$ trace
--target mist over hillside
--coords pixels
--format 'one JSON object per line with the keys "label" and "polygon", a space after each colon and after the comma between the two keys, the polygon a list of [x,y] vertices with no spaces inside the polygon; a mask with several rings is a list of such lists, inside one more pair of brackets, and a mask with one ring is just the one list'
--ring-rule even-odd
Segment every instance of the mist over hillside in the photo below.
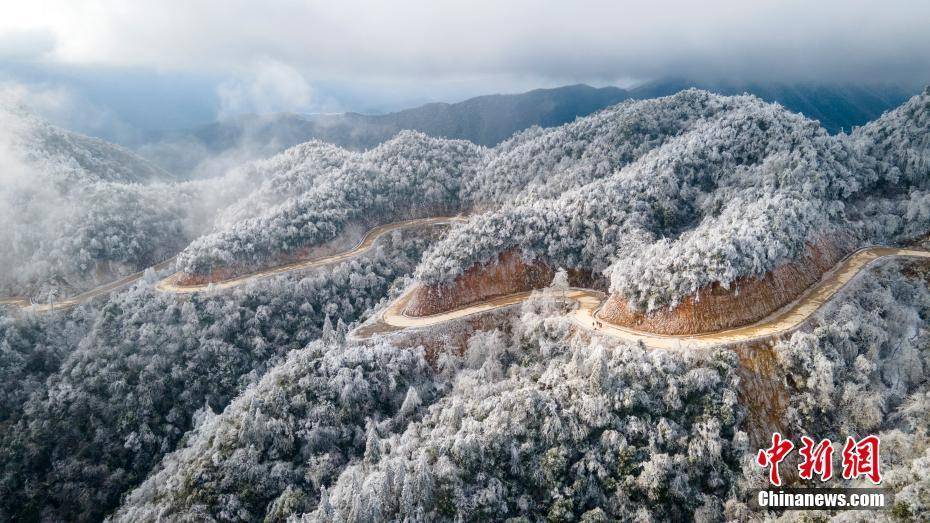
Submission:
{"label": "mist over hillside", "polygon": [[54,127],[18,106],[2,106],[0,110],[0,167],[3,183],[0,187],[0,214],[4,225],[0,234],[4,248],[0,253],[0,292],[7,296],[31,295],[41,301],[67,295],[147,267],[171,256],[187,242],[194,223],[188,220],[191,194],[187,187],[178,185],[172,175],[121,147]]}
{"label": "mist over hillside", "polygon": [[6,148],[4,158],[15,155],[28,162],[39,164],[42,173],[54,176],[64,182],[72,183],[107,182],[137,183],[155,181],[169,181],[173,178],[171,174],[121,147],[113,144],[56,127],[33,115],[28,108],[7,100],[0,100],[0,117],[3,123],[2,145]]}

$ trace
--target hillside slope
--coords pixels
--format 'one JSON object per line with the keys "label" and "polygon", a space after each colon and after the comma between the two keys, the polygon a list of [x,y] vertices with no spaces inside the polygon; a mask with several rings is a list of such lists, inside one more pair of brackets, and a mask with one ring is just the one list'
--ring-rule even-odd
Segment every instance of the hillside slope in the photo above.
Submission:
{"label": "hillside slope", "polygon": [[[279,201],[254,215],[234,222],[219,223],[216,230],[195,240],[178,256],[177,269],[184,274],[181,283],[195,283],[226,277],[263,266],[305,257],[308,251],[332,241],[352,242],[351,234],[362,234],[372,226],[403,219],[455,215],[460,208],[459,195],[462,180],[472,177],[482,157],[482,151],[471,142],[435,139],[414,132],[403,132],[393,139],[365,153],[348,153],[316,143],[308,146],[320,152],[320,156],[300,154],[302,145],[269,161],[276,165],[288,164],[288,168],[274,171],[269,183],[277,185],[287,184],[291,189],[288,194],[278,193]],[[254,209],[266,200],[266,188],[235,203],[234,209]]]}
{"label": "hillside slope", "polygon": [[[745,321],[763,286],[777,302],[793,292],[777,274],[785,269],[801,283],[829,265],[827,258],[864,244],[914,242],[930,231],[930,90],[850,135],[831,135],[814,121],[752,96],[726,96],[688,89],[671,97],[622,103],[560,127],[528,130],[492,148],[407,131],[362,154],[315,141],[229,171],[213,181],[176,183],[100,181],[69,185],[47,206],[31,160],[17,163],[18,212],[29,218],[52,216],[40,236],[26,218],[11,223],[41,246],[16,265],[74,276],[55,264],[87,251],[89,265],[119,255],[127,266],[186,244],[180,265],[208,279],[222,269],[262,265],[354,240],[370,225],[420,213],[466,212],[467,223],[433,235],[403,230],[384,236],[365,255],[312,271],[283,273],[235,287],[180,296],[160,292],[151,278],[75,309],[41,315],[0,310],[0,520],[155,521],[159,520],[304,521],[613,520],[734,521],[781,516],[751,511],[745,500],[768,480],[753,459],[774,431],[843,440],[852,433],[881,436],[885,486],[895,491],[895,507],[875,517],[927,520],[930,393],[930,264],[892,260],[865,269],[789,336],[752,345],[648,350],[578,325],[549,276],[563,266],[568,277],[611,293],[614,306],[655,322],[685,318],[684,304],[712,313],[714,300],[732,300],[732,309],[704,316]],[[406,289],[431,288],[436,309],[522,286],[547,287],[507,310],[352,341],[350,328],[376,316]],[[835,478],[826,487],[862,486]]]}
{"label": "hillside slope", "polygon": [[[728,325],[687,324],[673,329],[722,328],[753,320],[797,295],[846,252],[863,243],[906,240],[930,230],[925,209],[928,196],[926,92],[853,136],[830,136],[814,122],[753,97],[722,97],[699,91],[687,91],[662,100],[687,114],[711,103],[721,109],[696,120],[694,127],[652,147],[611,175],[587,183],[579,176],[580,184],[556,197],[509,206],[476,217],[430,252],[417,272],[425,293],[411,302],[409,313],[426,314],[459,306],[456,279],[475,267],[485,265],[492,279],[498,255],[516,249],[527,263],[537,260],[549,266],[606,274],[618,308],[632,307],[631,313],[688,314],[701,293],[737,293],[740,285],[793,261],[802,260],[801,272],[813,278],[795,278],[762,310],[740,314],[708,313],[707,317],[725,317]],[[558,138],[559,128],[532,139],[540,143]],[[894,137],[884,145],[876,136]],[[518,281],[512,291],[525,290]],[[626,315],[614,310],[614,320]]]}
{"label": "hillside slope", "polygon": [[30,113],[27,108],[13,104],[0,104],[0,121],[3,125],[1,138],[7,156],[14,154],[28,162],[40,164],[43,171],[53,172],[61,179],[72,183],[93,181],[133,183],[174,180],[173,175],[120,146],[56,127]]}
{"label": "hillside slope", "polygon": [[843,131],[850,133],[854,127],[861,126],[879,117],[885,112],[895,108],[915,94],[916,90],[894,84],[818,84],[806,83],[786,84],[782,83],[706,81],[683,79],[666,79],[646,83],[630,90],[631,98],[642,99],[668,96],[687,88],[697,88],[724,95],[752,94],[767,102],[778,103],[792,111],[818,121],[831,135]]}
{"label": "hillside slope", "polygon": [[204,194],[218,194],[218,190],[201,191],[205,184],[180,184],[173,176],[121,147],[54,127],[18,106],[2,106],[0,112],[0,167],[3,183],[0,187],[0,220],[5,225],[0,232],[0,296],[25,296],[41,301],[76,293],[145,268],[172,256],[196,235],[199,219],[195,210]]}

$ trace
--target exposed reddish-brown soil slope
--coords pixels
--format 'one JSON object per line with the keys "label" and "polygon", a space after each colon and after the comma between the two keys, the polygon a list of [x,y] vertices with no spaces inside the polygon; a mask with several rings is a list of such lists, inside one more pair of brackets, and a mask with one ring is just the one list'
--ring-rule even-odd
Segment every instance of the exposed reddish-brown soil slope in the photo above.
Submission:
{"label": "exposed reddish-brown soil slope", "polygon": [[773,432],[778,431],[787,437],[791,436],[787,423],[786,414],[789,402],[790,392],[785,382],[783,373],[778,365],[775,351],[770,343],[755,343],[736,347],[735,352],[740,360],[737,372],[740,377],[738,396],[740,403],[746,408],[748,416],[744,429],[750,437],[751,444],[760,448],[766,445]]}
{"label": "exposed reddish-brown soil slope", "polygon": [[[403,313],[412,316],[427,316],[456,309],[492,298],[546,287],[551,283],[555,271],[546,263],[538,259],[531,262],[525,261],[517,249],[511,249],[500,254],[495,262],[474,265],[448,285],[419,286],[413,292]],[[592,285],[590,273],[570,270],[568,273],[570,285]]]}
{"label": "exposed reddish-brown soil slope", "polygon": [[611,295],[600,310],[599,317],[608,322],[653,333],[675,335],[711,332],[748,324],[760,320],[795,299],[816,282],[851,250],[849,241],[836,242],[821,241],[809,244],[800,259],[783,265],[759,277],[740,278],[727,289],[716,283],[699,291],[696,296],[687,297],[677,307],[645,313],[634,310],[622,296]]}
{"label": "exposed reddish-brown soil slope", "polygon": [[539,260],[529,263],[525,262],[517,250],[509,250],[500,254],[495,262],[471,267],[449,285],[421,286],[416,289],[408,302],[405,313],[412,316],[425,316],[451,310],[490,298],[544,287],[550,283],[554,274],[549,266]]}
{"label": "exposed reddish-brown soil slope", "polygon": [[176,282],[180,285],[190,286],[193,285],[201,285],[225,280],[233,278],[244,271],[239,268],[219,268],[207,274],[200,274],[178,273]]}

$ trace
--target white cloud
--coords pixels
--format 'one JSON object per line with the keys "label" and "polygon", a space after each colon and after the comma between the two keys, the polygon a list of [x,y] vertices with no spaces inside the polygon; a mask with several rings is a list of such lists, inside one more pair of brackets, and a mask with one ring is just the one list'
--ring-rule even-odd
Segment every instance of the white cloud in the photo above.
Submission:
{"label": "white cloud", "polygon": [[219,118],[226,118],[245,113],[253,113],[264,114],[285,111],[292,111],[309,106],[312,98],[312,88],[297,70],[285,64],[275,61],[265,61],[255,66],[253,70],[243,77],[225,82],[218,86],[217,93],[220,101]]}
{"label": "white cloud", "polygon": [[45,116],[59,114],[72,111],[75,105],[72,93],[64,87],[44,85],[31,86],[11,80],[0,80],[0,105],[20,105],[25,106],[37,114]]}
{"label": "white cloud", "polygon": [[18,30],[17,29],[0,32],[0,60],[19,61],[40,59],[55,50],[55,37],[48,29],[36,29]]}
{"label": "white cloud", "polygon": [[919,76],[924,79],[930,70],[930,2],[888,0],[879,4],[862,0],[759,0],[725,0],[654,2],[583,0],[559,2],[479,0],[452,3],[429,0],[366,1],[346,0],[340,2],[273,0],[258,2],[245,1],[172,0],[150,3],[109,0],[53,0],[37,6],[23,1],[5,11],[0,31],[39,29],[54,34],[56,59],[70,63],[124,65],[161,68],[212,69],[243,73],[255,62],[269,59],[291,66],[310,79],[399,77],[406,80],[505,75],[587,79],[668,75],[735,74],[745,77],[837,79],[890,79]]}
{"label": "white cloud", "polygon": [[131,140],[136,132],[121,120],[112,110],[96,105],[66,86],[54,83],[27,83],[8,78],[0,78],[0,107],[21,105],[27,108],[28,112],[35,114],[52,123],[61,127],[92,135],[105,135],[114,139]]}

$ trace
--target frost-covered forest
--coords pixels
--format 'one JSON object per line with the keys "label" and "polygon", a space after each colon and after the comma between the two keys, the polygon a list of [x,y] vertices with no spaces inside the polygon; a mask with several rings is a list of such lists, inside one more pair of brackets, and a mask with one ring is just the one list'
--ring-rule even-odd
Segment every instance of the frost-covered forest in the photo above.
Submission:
{"label": "frost-covered forest", "polygon": [[31,115],[23,107],[3,106],[0,110],[0,169],[3,183],[0,187],[0,219],[4,225],[0,231],[0,295],[27,296],[39,302],[58,299],[143,269],[173,256],[196,236],[204,219],[200,211],[208,197],[222,199],[221,193],[228,184],[202,183],[178,183],[172,176],[117,146],[56,128]]}
{"label": "frost-covered forest", "polygon": [[[715,281],[726,286],[740,277],[761,274],[799,255],[807,243],[849,235],[858,244],[904,241],[923,234],[930,228],[927,219],[930,183],[930,147],[926,141],[930,122],[930,91],[850,135],[829,136],[817,123],[750,96],[722,97],[692,89],[664,99],[622,105],[616,109],[622,116],[609,120],[604,129],[585,140],[583,129],[610,110],[529,139],[508,154],[522,156],[530,166],[546,155],[529,152],[563,146],[563,152],[540,170],[557,181],[553,198],[542,198],[546,190],[533,190],[536,180],[548,177],[518,168],[498,171],[495,180],[514,180],[510,187],[526,186],[530,201],[510,203],[499,210],[480,214],[431,251],[418,270],[418,279],[430,283],[447,283],[476,263],[491,262],[503,249],[518,248],[526,259],[541,258],[552,265],[604,272],[610,279],[610,288],[646,310],[672,305]],[[608,148],[613,152],[632,149],[613,158],[596,149],[614,134],[625,146]],[[630,134],[651,139],[640,146],[621,137]],[[626,105],[637,107],[637,111],[622,111]],[[585,158],[590,153],[604,164]]]}
{"label": "frost-covered forest", "polygon": [[[443,352],[432,369],[425,363],[423,349],[377,340],[360,345],[332,335],[295,352],[218,414],[204,411],[186,445],[165,457],[148,478],[126,498],[114,517],[120,521],[189,520],[211,517],[229,521],[282,520],[286,514],[301,514],[305,521],[454,520],[503,520],[510,517],[567,521],[741,519],[747,517],[746,492],[766,479],[753,462],[755,451],[746,432],[749,418],[740,400],[737,354],[727,348],[701,352],[649,351],[574,335],[549,293],[527,302],[502,328],[472,336],[464,353]],[[930,515],[926,477],[921,468],[930,449],[927,437],[930,294],[927,265],[890,263],[866,274],[807,328],[774,346],[775,372],[787,377],[788,406],[784,422],[790,432],[840,439],[847,434],[877,433],[883,438],[887,483],[899,493],[894,511],[920,521]]]}
{"label": "frost-covered forest", "polygon": [[155,291],[146,280],[102,303],[40,317],[6,318],[0,323],[3,395],[0,399],[0,469],[0,519],[31,518],[41,514],[50,519],[98,519],[117,502],[124,491],[141,480],[161,455],[172,450],[193,425],[198,411],[222,410],[230,400],[292,352],[317,339],[345,334],[347,326],[379,302],[394,279],[411,272],[424,247],[424,238],[396,236],[369,257],[341,264],[324,272],[257,283],[228,294],[198,295],[184,299]]}
{"label": "frost-covered forest", "polygon": [[[334,239],[351,223],[376,225],[404,219],[447,215],[458,212],[458,196],[461,179],[470,177],[480,155],[479,149],[469,142],[433,139],[419,133],[403,132],[393,139],[363,154],[349,154],[337,148],[311,143],[283,153],[284,157],[263,164],[258,168],[266,170],[275,169],[275,176],[255,194],[235,204],[231,214],[236,217],[243,209],[262,209],[254,216],[236,221],[192,242],[178,258],[177,269],[188,274],[208,274],[219,268],[231,266],[260,267],[280,256],[307,246],[318,245]],[[285,195],[283,202],[268,206],[270,200]],[[288,166],[279,171],[281,162]]]}
{"label": "frost-covered forest", "polygon": [[[269,188],[237,204],[228,218],[240,217],[244,208],[265,210],[239,220],[226,219],[216,232],[194,241],[181,255],[179,266],[186,273],[208,273],[219,266],[260,266],[290,250],[331,240],[349,223],[443,212],[477,213],[469,225],[435,248],[418,271],[419,280],[429,283],[447,282],[475,263],[488,262],[503,250],[518,246],[527,260],[540,257],[552,265],[605,272],[614,290],[647,310],[674,304],[713,282],[728,284],[740,277],[761,274],[799,255],[807,243],[845,233],[861,244],[912,239],[928,226],[928,94],[923,95],[850,135],[829,136],[816,122],[750,96],[723,97],[691,89],[668,98],[624,103],[552,130],[530,129],[489,150],[407,132],[362,155],[316,144],[313,155],[294,149],[276,161],[289,162],[280,181],[292,194],[276,206],[270,203],[284,194]],[[409,190],[409,198],[392,197],[383,203],[381,194],[400,195]]]}
{"label": "frost-covered forest", "polygon": [[[43,301],[82,291],[113,276],[135,271],[179,253],[176,267],[186,274],[206,276],[218,271],[246,272],[291,259],[315,247],[354,238],[368,227],[402,219],[461,213],[472,214],[472,221],[430,252],[416,274],[425,283],[447,283],[474,264],[492,261],[501,251],[517,247],[527,260],[539,258],[554,266],[591,270],[609,277],[611,289],[646,310],[672,305],[715,281],[727,286],[740,277],[758,275],[799,256],[807,244],[830,238],[848,238],[849,246],[910,240],[926,231],[930,217],[928,122],[930,95],[926,93],[850,134],[829,135],[815,122],[749,95],[726,97],[689,89],[667,98],[623,103],[556,128],[529,129],[491,149],[407,131],[369,151],[353,152],[320,142],[302,144],[273,157],[234,168],[221,177],[195,182],[169,182],[125,151],[111,151],[14,111],[20,132],[8,134],[53,136],[32,142],[56,146],[18,147],[22,174],[4,189],[11,249],[3,254],[4,266],[23,268],[6,272],[2,283],[9,294],[25,294]],[[49,181],[36,189],[37,172]],[[101,156],[106,161],[69,160]]]}
{"label": "frost-covered forest", "polygon": [[[0,520],[5,521],[384,521],[588,521],[745,520],[750,514],[746,494],[766,479],[752,460],[761,443],[752,435],[772,431],[748,399],[744,346],[669,352],[624,344],[575,329],[550,288],[457,339],[452,328],[354,338],[349,331],[378,312],[413,281],[441,284],[511,248],[552,265],[607,276],[611,289],[645,310],[673,305],[707,285],[760,274],[798,257],[812,241],[840,241],[848,249],[872,243],[899,244],[924,239],[930,231],[930,90],[850,134],[829,135],[816,122],[750,96],[725,97],[689,89],[667,98],[625,102],[557,128],[530,128],[493,148],[406,131],[375,148],[358,153],[314,140],[206,180],[181,181],[116,146],[57,129],[14,107],[2,113],[0,211],[3,215],[0,294],[58,300],[177,255],[177,270],[202,276],[225,269],[247,272],[329,245],[350,245],[370,227],[402,219],[462,213],[469,221],[448,230],[396,232],[380,240],[371,252],[336,265],[189,295],[159,292],[152,270],[136,284],[69,310],[41,314],[0,307]],[[769,377],[786,398],[778,429],[837,440],[872,432],[882,437],[886,484],[897,492],[894,511],[875,513],[875,520],[930,520],[930,487],[925,472],[930,455],[930,266],[920,262],[887,262],[866,271],[798,331],[761,349],[774,355]]]}

